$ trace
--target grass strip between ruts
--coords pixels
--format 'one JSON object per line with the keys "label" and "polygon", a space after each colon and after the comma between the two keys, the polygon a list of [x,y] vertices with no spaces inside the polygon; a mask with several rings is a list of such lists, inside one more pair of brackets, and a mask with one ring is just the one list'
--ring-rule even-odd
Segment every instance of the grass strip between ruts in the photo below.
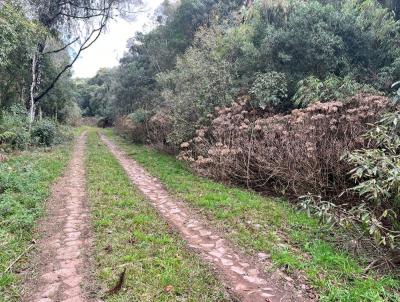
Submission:
{"label": "grass strip between ruts", "polygon": [[168,226],[144,197],[133,186],[118,162],[100,141],[95,132],[90,132],[89,137],[86,161],[88,182],[88,194],[92,211],[92,221],[95,239],[95,260],[97,269],[96,274],[103,291],[112,287],[116,284],[121,271],[126,268],[126,278],[123,289],[116,294],[108,297],[107,301],[153,302],[158,301],[191,301],[195,302],[208,301],[230,301],[224,289],[198,257],[187,250],[184,241],[170,231]]}

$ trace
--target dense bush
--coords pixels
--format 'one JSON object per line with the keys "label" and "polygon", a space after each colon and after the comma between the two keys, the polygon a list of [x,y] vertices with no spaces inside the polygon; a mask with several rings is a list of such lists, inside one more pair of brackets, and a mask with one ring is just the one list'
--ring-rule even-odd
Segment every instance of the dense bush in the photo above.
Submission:
{"label": "dense bush", "polygon": [[23,150],[31,146],[50,146],[62,143],[65,140],[69,137],[68,129],[63,130],[61,125],[49,119],[45,119],[39,120],[30,126],[25,108],[18,106],[14,106],[7,110],[3,110],[0,119],[0,143],[4,151],[14,150],[12,149]]}
{"label": "dense bush", "polygon": [[360,92],[374,94],[379,94],[379,92],[369,85],[358,83],[348,76],[341,78],[334,76],[329,76],[326,80],[322,81],[312,75],[299,82],[298,84],[296,93],[293,98],[295,106],[306,107],[310,104],[317,102],[324,102],[337,100],[341,101],[345,101],[349,98]]}
{"label": "dense bush", "polygon": [[63,135],[60,130],[58,125],[53,121],[48,119],[44,119],[36,122],[33,127],[31,132],[33,143],[42,146],[50,146],[61,143],[63,140]]}
{"label": "dense bush", "polygon": [[82,115],[81,110],[78,104],[74,102],[70,102],[61,110],[60,114],[62,117],[62,121],[67,125],[76,127],[81,125],[82,121]]}
{"label": "dense bush", "polygon": [[399,23],[393,18],[393,14],[388,10],[382,7],[375,1],[360,1],[346,0],[339,1],[335,4],[324,4],[317,1],[292,1],[272,7],[259,7],[261,17],[254,20],[257,33],[252,40],[253,44],[261,43],[259,49],[259,58],[262,70],[272,70],[285,73],[289,84],[289,95],[294,95],[296,83],[311,75],[323,81],[331,75],[341,77],[350,76],[359,83],[371,84],[379,89],[388,90],[400,71],[398,62],[399,54],[398,40],[399,34]]}
{"label": "dense bush", "polygon": [[151,144],[155,148],[161,151],[169,153],[177,153],[178,150],[175,145],[168,142],[168,138],[172,130],[173,126],[170,113],[162,109],[148,119],[149,115],[147,111],[139,110],[135,113],[128,116],[118,118],[115,124],[115,128],[118,134],[134,142]]}
{"label": "dense bush", "polygon": [[29,131],[27,116],[26,112],[24,108],[20,106],[13,106],[8,110],[3,110],[1,114],[0,125],[0,140],[4,148],[19,149],[21,150],[26,149],[30,142],[31,137]]}
{"label": "dense bush", "polygon": [[[361,148],[367,143],[361,136],[368,128],[368,124],[376,121],[382,113],[390,108],[390,102],[384,97],[358,95],[345,103],[339,102],[316,103],[305,109],[295,110],[287,115],[272,115],[267,113],[263,116],[249,105],[248,98],[243,98],[231,107],[218,109],[210,127],[198,130],[196,137],[181,146],[185,149],[179,157],[189,162],[198,172],[217,179],[241,184],[261,191],[272,190],[278,193],[286,193],[298,196],[311,193],[330,198],[336,196],[353,185],[347,174],[351,166],[345,161],[340,160],[344,153]],[[342,196],[341,202],[347,201],[353,197],[349,191],[346,196]]]}
{"label": "dense bush", "polygon": [[[351,189],[357,192],[374,214],[376,222],[370,230],[371,234],[375,235],[376,239],[382,241],[386,244],[394,244],[400,237],[400,225],[399,221],[400,213],[400,169],[399,165],[400,153],[400,118],[399,111],[385,115],[374,128],[367,132],[364,136],[366,140],[370,141],[373,147],[354,151],[347,156],[347,160],[355,168],[351,170],[351,177],[357,182],[357,186]],[[389,232],[394,230],[398,232]]]}
{"label": "dense bush", "polygon": [[129,43],[129,50],[117,68],[100,70],[95,77],[79,84],[81,104],[85,114],[97,115],[113,119],[137,113],[142,108],[159,118],[159,111],[168,115],[168,125],[163,127],[162,136],[151,134],[150,115],[144,128],[147,133],[140,141],[149,141],[157,145],[162,141],[164,145],[177,147],[194,136],[195,130],[210,124],[210,114],[215,106],[229,106],[238,94],[251,94],[253,107],[282,113],[317,102],[345,101],[358,93],[389,94],[393,83],[400,77],[400,27],[392,12],[374,0],[364,1],[349,0],[337,1],[314,0],[248,1],[246,6],[239,9],[240,1],[186,0],[172,6],[165,1],[160,10],[159,26],[147,34],[139,33]]}
{"label": "dense bush", "polygon": [[128,116],[124,117],[121,117],[117,119],[115,124],[115,128],[118,134],[136,143],[145,143],[145,140],[147,135],[145,123],[140,123],[136,122],[131,118]]}
{"label": "dense bush", "polygon": [[213,27],[209,28],[202,28],[196,34],[192,47],[189,48],[183,56],[177,59],[176,68],[168,73],[162,73],[158,75],[158,82],[164,87],[163,94],[163,98],[170,109],[172,121],[172,130],[168,137],[168,141],[176,145],[190,138],[198,127],[204,124],[207,119],[207,114],[211,113],[215,106],[220,106],[229,104],[232,99],[230,93],[232,82],[232,73],[230,65],[224,58],[219,55],[216,46],[218,40],[222,38],[222,30],[218,27]]}
{"label": "dense bush", "polygon": [[157,149],[168,153],[172,153],[176,154],[178,152],[178,148],[175,145],[168,141],[168,137],[173,130],[173,124],[172,119],[167,109],[159,109],[156,114],[151,117],[148,124],[148,139],[149,143]]}
{"label": "dense bush", "polygon": [[276,72],[270,72],[263,74],[257,74],[253,85],[250,91],[255,97],[253,102],[257,108],[258,107],[265,110],[267,106],[271,108],[276,107],[281,107],[282,103],[287,97],[287,83],[285,74]]}

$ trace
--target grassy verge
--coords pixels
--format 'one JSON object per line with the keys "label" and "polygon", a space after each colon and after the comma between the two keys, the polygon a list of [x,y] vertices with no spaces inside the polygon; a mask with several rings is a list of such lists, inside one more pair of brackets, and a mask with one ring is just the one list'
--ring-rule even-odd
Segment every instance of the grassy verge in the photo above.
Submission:
{"label": "grassy verge", "polygon": [[92,210],[92,218],[96,245],[95,250],[98,278],[103,290],[114,286],[123,267],[127,268],[126,279],[123,290],[115,295],[108,297],[106,301],[138,301],[142,302],[169,301],[191,301],[196,302],[205,301],[229,301],[222,287],[197,257],[188,252],[185,248],[185,243],[175,235],[169,232],[168,227],[144,198],[136,190],[131,184],[118,162],[99,140],[96,134],[91,132],[89,136],[87,156],[86,160],[88,171],[88,192]]}
{"label": "grassy verge", "polygon": [[302,272],[320,295],[320,301],[333,301],[350,302],[369,301],[373,302],[386,301],[400,301],[400,280],[392,276],[378,276],[371,273],[364,273],[362,259],[354,259],[344,252],[336,249],[329,242],[327,233],[323,231],[317,221],[300,212],[296,211],[284,200],[263,197],[255,193],[235,188],[231,188],[193,174],[180,162],[173,157],[155,151],[142,146],[133,145],[115,135],[110,131],[105,132],[116,141],[136,160],[152,174],[160,179],[170,191],[202,212],[214,226],[224,231],[230,239],[251,253],[258,252],[265,252],[269,254],[273,263],[278,267],[285,269],[290,274],[296,277],[296,272]]}
{"label": "grassy verge", "polygon": [[71,154],[72,144],[68,144],[54,148],[50,151],[46,152],[38,150],[31,152],[26,152],[19,155],[13,156],[6,162],[0,163],[0,302],[19,301],[19,279],[17,273],[23,266],[26,259],[22,258],[10,271],[4,273],[8,266],[28,247],[33,235],[33,228],[37,219],[43,212],[44,206],[44,202],[49,195],[51,185],[61,174],[69,159]]}

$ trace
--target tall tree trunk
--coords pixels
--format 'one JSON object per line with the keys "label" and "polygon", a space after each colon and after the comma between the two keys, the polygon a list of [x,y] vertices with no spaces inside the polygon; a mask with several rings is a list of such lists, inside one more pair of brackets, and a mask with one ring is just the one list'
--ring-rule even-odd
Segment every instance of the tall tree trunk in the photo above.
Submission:
{"label": "tall tree trunk", "polygon": [[39,121],[41,121],[43,117],[41,106],[39,105],[38,109],[40,109],[38,111]]}
{"label": "tall tree trunk", "polygon": [[29,113],[28,111],[30,127],[33,122],[34,122],[35,114],[35,93],[37,89],[38,67],[38,55],[39,54],[35,53],[32,62],[32,80],[30,88]]}
{"label": "tall tree trunk", "polygon": [[32,62],[32,80],[30,88],[29,111],[28,109],[29,121],[30,125],[34,122],[35,118],[36,108],[35,100],[36,96],[41,80],[41,63],[43,55],[44,48],[45,42],[39,42],[37,48],[37,50],[34,55]]}

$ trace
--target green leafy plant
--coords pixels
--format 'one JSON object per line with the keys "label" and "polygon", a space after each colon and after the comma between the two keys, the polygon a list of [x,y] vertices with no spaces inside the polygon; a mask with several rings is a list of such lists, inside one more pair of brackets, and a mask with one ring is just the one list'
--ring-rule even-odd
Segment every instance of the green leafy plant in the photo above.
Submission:
{"label": "green leafy plant", "polygon": [[363,136],[369,140],[373,147],[352,152],[346,156],[348,162],[355,167],[350,171],[351,177],[358,184],[350,190],[356,191],[361,197],[365,198],[366,202],[372,209],[371,213],[374,213],[375,217],[371,217],[371,221],[375,220],[376,227],[370,229],[370,233],[384,244],[388,243],[393,246],[398,245],[396,239],[400,238],[400,231],[398,219],[400,211],[400,125],[400,112],[387,113],[375,126]]}
{"label": "green leafy plant", "polygon": [[373,209],[365,201],[355,206],[351,206],[348,204],[339,205],[329,201],[323,200],[321,196],[308,194],[303,196],[299,197],[299,208],[307,212],[308,215],[318,217],[321,224],[328,225],[332,228],[336,227],[340,227],[352,232],[358,232],[363,236],[367,235],[372,237],[378,245],[388,246],[392,249],[395,249],[398,244],[398,240],[400,237],[400,232],[391,230],[384,225],[383,220],[391,215],[396,216],[396,213],[392,210],[387,209],[381,214],[377,215]]}
{"label": "green leafy plant", "polygon": [[50,146],[56,144],[61,143],[63,139],[62,136],[63,136],[59,129],[57,124],[53,121],[48,119],[44,119],[42,120],[37,122],[34,126],[32,133],[33,140],[38,144],[44,146]]}
{"label": "green leafy plant", "polygon": [[13,142],[17,135],[14,132],[10,131],[6,131],[0,134],[0,143],[5,144],[7,144]]}
{"label": "green leafy plant", "polygon": [[345,101],[356,94],[361,92],[375,94],[379,94],[374,88],[368,85],[358,83],[349,76],[342,78],[333,75],[324,80],[321,80],[314,76],[310,76],[300,81],[297,85],[297,91],[293,98],[295,106],[306,107],[311,104],[319,101],[320,102],[337,101],[335,100]]}
{"label": "green leafy plant", "polygon": [[14,105],[7,110],[3,110],[1,114],[0,125],[0,142],[5,145],[6,149],[18,149],[22,150],[27,148],[27,146],[31,143],[27,120],[26,110],[22,106]]}
{"label": "green leafy plant", "polygon": [[288,96],[287,91],[287,83],[285,74],[273,71],[272,72],[262,73],[258,73],[255,78],[255,80],[251,89],[250,92],[254,95],[255,99],[253,102],[254,105],[264,110],[268,106],[279,106],[282,102]]}
{"label": "green leafy plant", "polygon": [[138,124],[142,124],[146,122],[150,118],[151,114],[150,112],[142,108],[139,108],[139,109],[130,114],[128,117],[131,121]]}

